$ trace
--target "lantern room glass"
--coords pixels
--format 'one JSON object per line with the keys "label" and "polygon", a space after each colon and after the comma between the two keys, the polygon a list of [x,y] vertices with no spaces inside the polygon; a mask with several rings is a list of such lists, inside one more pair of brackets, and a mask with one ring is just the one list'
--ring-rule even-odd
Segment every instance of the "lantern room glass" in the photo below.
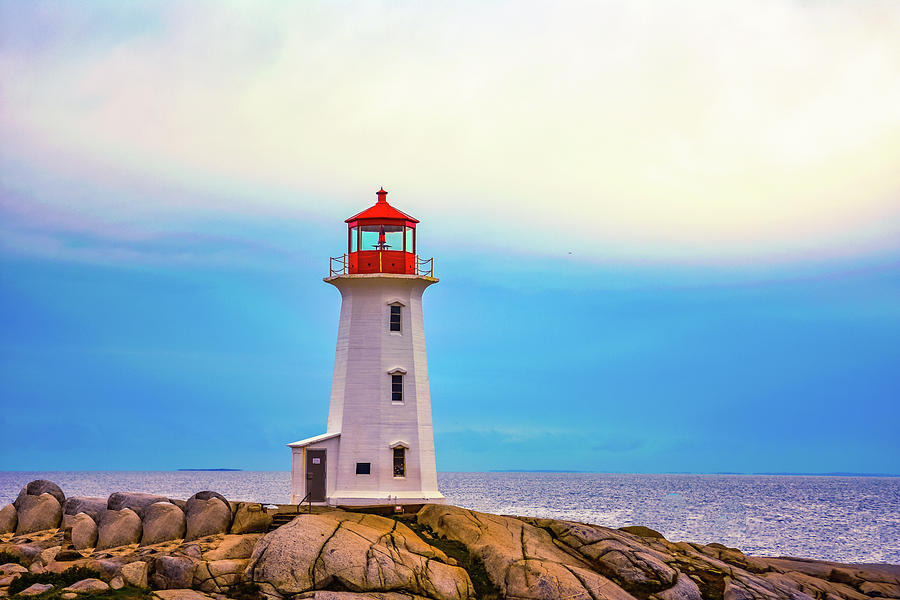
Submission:
{"label": "lantern room glass", "polygon": [[[363,225],[357,228],[351,226],[350,231],[349,252],[382,250],[414,252],[415,237],[413,228],[399,225]],[[360,233],[357,238],[357,229]]]}

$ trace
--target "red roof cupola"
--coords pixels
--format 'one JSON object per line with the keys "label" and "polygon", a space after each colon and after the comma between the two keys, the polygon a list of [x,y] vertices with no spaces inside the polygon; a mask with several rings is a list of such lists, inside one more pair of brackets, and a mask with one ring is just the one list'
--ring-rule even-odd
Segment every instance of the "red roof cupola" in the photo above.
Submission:
{"label": "red roof cupola", "polygon": [[388,203],[386,197],[388,192],[382,188],[377,192],[378,200],[373,206],[345,220],[348,225],[348,253],[341,257],[332,258],[331,275],[354,274],[373,274],[382,273],[433,276],[432,259],[421,261],[416,254],[416,225],[420,222],[413,217],[395,208]]}
{"label": "red roof cupola", "polygon": [[386,199],[388,192],[381,188],[377,193],[378,199],[375,205],[347,219],[345,223],[351,223],[358,220],[362,221],[375,220],[381,221],[386,219],[389,220],[401,220],[413,223],[419,223],[417,219],[398,210],[389,204]]}

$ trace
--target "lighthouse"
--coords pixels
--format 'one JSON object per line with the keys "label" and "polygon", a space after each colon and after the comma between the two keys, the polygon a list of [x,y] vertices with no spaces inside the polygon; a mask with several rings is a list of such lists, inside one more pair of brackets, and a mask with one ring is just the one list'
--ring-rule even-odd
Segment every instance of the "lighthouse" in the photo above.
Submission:
{"label": "lighthouse", "polygon": [[381,189],[373,206],[347,219],[347,253],[330,260],[329,276],[323,280],[336,287],[342,295],[328,420],[326,433],[289,444],[292,455],[292,502],[308,502],[345,506],[417,504],[443,502],[445,497],[438,491],[422,303],[424,289],[438,281],[433,272],[433,259],[421,259],[417,253],[416,219],[387,203],[387,192]]}

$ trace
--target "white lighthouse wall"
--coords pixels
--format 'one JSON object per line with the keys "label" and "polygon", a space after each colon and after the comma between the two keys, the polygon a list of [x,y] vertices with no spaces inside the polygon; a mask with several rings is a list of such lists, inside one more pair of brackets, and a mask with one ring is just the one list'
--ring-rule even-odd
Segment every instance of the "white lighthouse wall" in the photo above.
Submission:
{"label": "white lighthouse wall", "polygon": [[[328,427],[329,432],[342,432],[338,460],[333,492],[329,484],[329,503],[349,505],[430,502],[443,501],[437,483],[422,304],[422,293],[436,280],[418,276],[378,274],[339,276],[325,280],[340,289],[342,300]],[[404,402],[395,404],[391,399],[391,370],[404,370]],[[393,476],[393,445],[406,446],[406,476],[401,478]],[[401,304],[401,332],[389,332],[390,304]],[[356,465],[360,462],[372,464],[370,475],[356,475]],[[329,456],[329,468],[334,460]]]}

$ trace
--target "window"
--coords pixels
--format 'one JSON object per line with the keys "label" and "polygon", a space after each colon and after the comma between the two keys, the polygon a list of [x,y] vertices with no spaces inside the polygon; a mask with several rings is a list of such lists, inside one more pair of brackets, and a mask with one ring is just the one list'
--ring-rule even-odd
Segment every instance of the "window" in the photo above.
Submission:
{"label": "window", "polygon": [[393,450],[393,477],[405,477],[405,447],[395,447]]}
{"label": "window", "polygon": [[358,227],[352,227],[349,231],[349,252],[357,252],[359,248],[358,247]]}
{"label": "window", "polygon": [[367,475],[371,473],[371,463],[365,462],[367,463],[361,463],[357,462],[356,465],[356,475],[360,475],[364,474]]}
{"label": "window", "polygon": [[401,306],[395,305],[390,305],[390,331],[395,332],[401,332]]}
{"label": "window", "polygon": [[403,374],[393,374],[391,377],[391,396],[392,402],[403,402]]}

